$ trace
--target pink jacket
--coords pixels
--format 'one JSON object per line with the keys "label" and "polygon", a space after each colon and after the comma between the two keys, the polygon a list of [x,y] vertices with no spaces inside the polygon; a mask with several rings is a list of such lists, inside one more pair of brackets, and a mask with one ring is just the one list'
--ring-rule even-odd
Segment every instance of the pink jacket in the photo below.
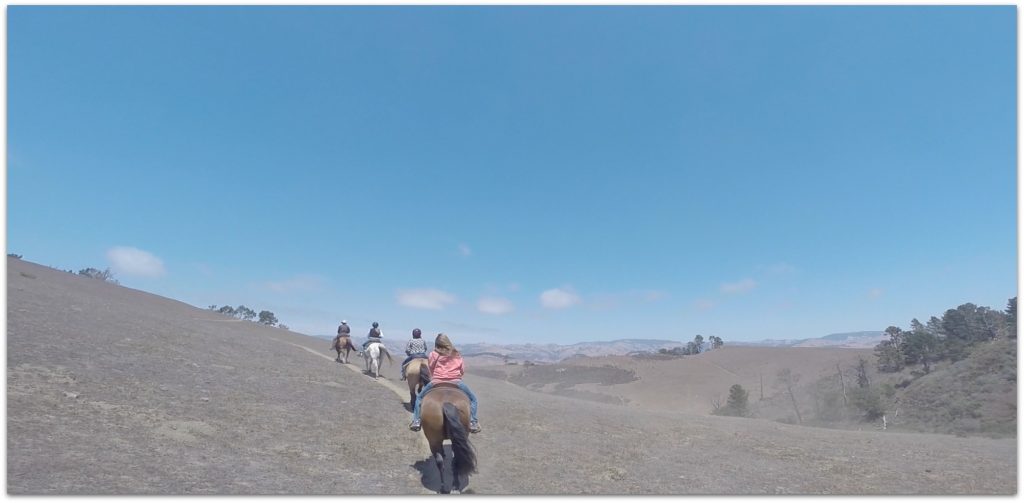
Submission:
{"label": "pink jacket", "polygon": [[431,371],[431,380],[439,382],[451,382],[461,380],[464,373],[463,360],[461,356],[443,356],[433,350],[428,357],[428,365]]}

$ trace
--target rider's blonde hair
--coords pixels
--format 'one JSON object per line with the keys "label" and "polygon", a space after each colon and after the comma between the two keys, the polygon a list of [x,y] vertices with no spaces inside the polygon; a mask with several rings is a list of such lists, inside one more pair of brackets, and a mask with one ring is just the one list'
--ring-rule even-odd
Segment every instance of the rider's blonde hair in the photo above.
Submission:
{"label": "rider's blonde hair", "polygon": [[434,351],[443,356],[457,356],[461,354],[458,351],[452,344],[449,338],[444,333],[440,333],[436,336]]}

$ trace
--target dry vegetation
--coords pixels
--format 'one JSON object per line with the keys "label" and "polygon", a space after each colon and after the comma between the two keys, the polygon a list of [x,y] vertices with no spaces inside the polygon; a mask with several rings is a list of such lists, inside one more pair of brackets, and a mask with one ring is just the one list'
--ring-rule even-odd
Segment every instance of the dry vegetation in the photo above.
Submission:
{"label": "dry vegetation", "polygon": [[[19,261],[8,259],[7,488],[10,494],[413,494],[434,490],[436,480],[417,433],[407,430],[408,414],[392,392],[335,363],[324,340],[244,322],[157,296]],[[710,354],[680,359],[588,358],[561,365],[468,367],[477,373],[466,378],[480,399],[481,434],[472,436],[481,465],[470,481],[470,493],[495,494],[1013,494],[1017,491],[1015,440],[895,432],[826,430],[770,421],[709,415],[711,392],[726,393],[736,379],[747,379],[752,403],[758,395],[752,380],[781,362],[806,375],[827,370],[840,353],[821,353],[826,361],[810,364],[804,353],[765,353],[757,348],[728,348]],[[386,379],[397,380],[397,366],[385,367]]]}

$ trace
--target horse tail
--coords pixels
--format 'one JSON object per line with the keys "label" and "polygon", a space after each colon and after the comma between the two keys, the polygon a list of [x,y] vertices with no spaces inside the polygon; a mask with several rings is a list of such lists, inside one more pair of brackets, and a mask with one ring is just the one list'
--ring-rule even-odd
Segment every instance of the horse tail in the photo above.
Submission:
{"label": "horse tail", "polygon": [[381,354],[387,357],[390,364],[393,364],[393,361],[391,355],[383,344],[380,344],[379,346]]}
{"label": "horse tail", "polygon": [[468,431],[461,422],[458,408],[450,402],[445,402],[442,407],[446,434],[451,440],[453,455],[453,471],[460,476],[476,472],[476,455],[469,439]]}

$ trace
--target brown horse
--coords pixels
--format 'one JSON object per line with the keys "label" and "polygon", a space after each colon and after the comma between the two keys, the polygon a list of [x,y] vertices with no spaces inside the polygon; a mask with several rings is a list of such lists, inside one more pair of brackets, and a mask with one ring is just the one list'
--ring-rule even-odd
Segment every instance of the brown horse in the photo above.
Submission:
{"label": "brown horse", "polygon": [[426,369],[428,361],[426,358],[417,358],[412,360],[407,364],[406,371],[406,377],[410,394],[410,408],[414,406],[416,397],[426,384],[421,379],[421,369]]}
{"label": "brown horse", "polygon": [[421,424],[441,479],[441,493],[446,494],[450,492],[450,488],[446,485],[444,471],[444,452],[443,441],[447,439],[451,440],[453,457],[452,462],[453,473],[452,488],[460,490],[467,484],[460,484],[460,477],[468,484],[468,474],[476,472],[476,455],[469,439],[470,402],[468,398],[456,385],[449,383],[438,383],[422,398],[421,411]]}
{"label": "brown horse", "polygon": [[[331,349],[336,351],[338,355],[335,361],[341,363],[348,363],[349,359],[349,355],[351,351],[358,351],[357,348],[353,345],[350,337],[346,335],[336,336],[332,344]],[[345,357],[340,356],[343,349],[345,352]]]}

